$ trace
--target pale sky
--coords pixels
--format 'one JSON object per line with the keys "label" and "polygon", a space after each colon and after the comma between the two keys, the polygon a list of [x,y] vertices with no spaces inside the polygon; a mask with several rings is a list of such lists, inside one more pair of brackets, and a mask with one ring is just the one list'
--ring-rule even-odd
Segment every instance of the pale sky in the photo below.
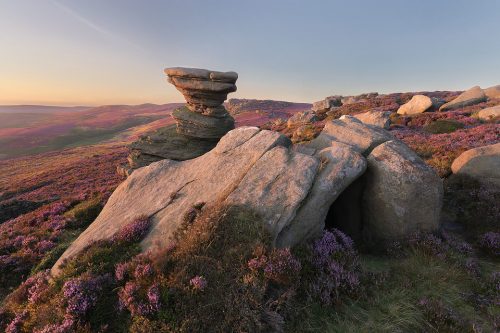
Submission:
{"label": "pale sky", "polygon": [[165,103],[183,101],[182,97],[165,79],[162,68],[177,66],[197,67],[225,71],[233,70],[239,73],[238,91],[228,97],[287,100],[301,102],[312,102],[334,94],[348,95],[374,91],[382,93],[391,92],[433,90],[462,90],[477,84],[486,87],[500,83],[500,1],[428,0],[333,0],[329,1],[259,0],[246,1],[188,0],[0,0],[0,104],[102,105],[115,104]]}

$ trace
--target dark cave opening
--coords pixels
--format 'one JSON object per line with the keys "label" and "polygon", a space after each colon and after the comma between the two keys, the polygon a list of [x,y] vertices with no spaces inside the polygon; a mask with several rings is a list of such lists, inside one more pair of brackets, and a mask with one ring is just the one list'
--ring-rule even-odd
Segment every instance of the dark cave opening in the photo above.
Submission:
{"label": "dark cave opening", "polygon": [[362,220],[361,200],[366,177],[360,177],[348,186],[340,195],[332,205],[331,205],[325,220],[325,229],[329,230],[335,228],[340,230],[348,235],[355,241],[361,239],[363,221]]}

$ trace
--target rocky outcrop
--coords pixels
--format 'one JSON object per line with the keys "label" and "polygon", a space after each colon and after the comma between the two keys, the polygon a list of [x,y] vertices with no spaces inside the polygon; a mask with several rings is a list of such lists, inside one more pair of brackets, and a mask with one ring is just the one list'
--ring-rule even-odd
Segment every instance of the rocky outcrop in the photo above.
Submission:
{"label": "rocky outcrop", "polygon": [[398,109],[397,113],[403,115],[410,115],[419,114],[428,111],[433,111],[438,109],[445,103],[441,100],[436,98],[432,98],[424,95],[414,95],[411,100],[404,104]]}
{"label": "rocky outcrop", "polygon": [[377,97],[379,95],[376,91],[371,93],[362,94],[355,96],[345,96],[341,98],[341,101],[342,105],[347,105],[361,102],[365,102],[369,99]]}
{"label": "rocky outcrop", "polygon": [[457,97],[451,101],[443,105],[439,109],[439,111],[448,111],[484,102],[488,99],[482,89],[478,86],[475,86],[464,92]]}
{"label": "rocky outcrop", "polygon": [[479,119],[487,121],[491,120],[498,119],[500,118],[500,105],[499,105],[491,107],[487,108],[486,108],[479,111],[476,115]]}
{"label": "rocky outcrop", "polygon": [[428,166],[410,149],[403,142],[392,140],[378,145],[367,157],[368,165],[368,170],[365,176],[366,183],[363,195],[362,207],[363,217],[363,232],[365,239],[386,240],[403,238],[415,232],[424,231],[433,231],[438,228],[443,194],[442,181],[433,169]]}
{"label": "rocky outcrop", "polygon": [[476,148],[466,151],[456,158],[453,162],[451,167],[453,174],[463,174],[477,179],[482,182],[496,184],[500,187],[500,143]]}
{"label": "rocky outcrop", "polygon": [[342,96],[334,95],[336,96],[331,96],[327,97],[323,100],[319,101],[313,103],[312,110],[313,111],[317,113],[324,113],[328,112],[332,108],[341,106],[342,104],[341,100]]}
{"label": "rocky outcrop", "polygon": [[304,111],[302,112],[298,112],[288,119],[287,123],[287,127],[290,128],[298,127],[299,126],[309,124],[317,120],[317,118],[314,112],[310,111]]}
{"label": "rocky outcrop", "polygon": [[[433,230],[437,228],[442,191],[440,178],[410,150],[385,130],[377,126],[365,124],[350,115],[327,123],[318,139],[304,145],[292,145],[288,138],[279,133],[252,127],[241,127],[228,132],[211,151],[194,159],[179,161],[165,159],[136,170],[115,190],[97,219],[71,244],[52,269],[52,274],[57,274],[66,259],[72,257],[94,241],[113,237],[120,229],[142,215],[150,216],[153,226],[141,244],[144,251],[160,249],[171,244],[175,233],[184,222],[194,207],[208,207],[222,203],[232,206],[242,206],[260,215],[270,233],[275,246],[292,246],[319,234],[328,222],[331,206],[353,182],[357,182],[356,193],[362,192],[364,199],[357,209],[367,221],[366,229],[367,239],[387,239],[405,237],[410,232],[420,230]],[[366,178],[366,189],[359,183],[360,177]],[[368,174],[363,175],[368,166]]]}
{"label": "rocky outcrop", "polygon": [[391,121],[390,120],[391,111],[369,111],[364,113],[354,115],[354,117],[366,124],[377,126],[385,129],[389,129]]}
{"label": "rocky outcrop", "polygon": [[362,122],[354,117],[345,115],[337,119],[326,123],[324,128],[320,135],[308,144],[309,147],[319,150],[330,146],[332,141],[334,141],[346,144],[350,146],[356,151],[366,156],[374,148],[383,142],[395,139],[389,132],[377,126],[362,123]]}
{"label": "rocky outcrop", "polygon": [[195,158],[214,148],[219,139],[234,127],[234,121],[222,104],[227,97],[228,93],[236,91],[236,82],[238,75],[234,72],[219,72],[202,69],[174,67],[165,69],[168,79],[183,95],[188,105],[175,110],[172,115],[176,122],[175,128],[171,126],[160,129],[150,134],[143,136],[138,140],[130,145],[129,168],[123,168],[123,173],[128,174],[135,169],[166,158],[180,161]]}
{"label": "rocky outcrop", "polygon": [[496,85],[485,89],[483,91],[487,98],[490,99],[500,99],[500,85]]}

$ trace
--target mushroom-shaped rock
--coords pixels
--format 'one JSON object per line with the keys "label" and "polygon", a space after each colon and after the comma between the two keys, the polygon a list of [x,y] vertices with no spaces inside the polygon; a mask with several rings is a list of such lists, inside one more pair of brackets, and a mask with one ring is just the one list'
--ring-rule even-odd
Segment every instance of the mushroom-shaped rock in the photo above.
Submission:
{"label": "mushroom-shaped rock", "polygon": [[451,168],[454,174],[464,174],[477,179],[482,182],[488,183],[490,182],[500,186],[500,143],[471,149],[464,152],[453,161]]}
{"label": "mushroom-shaped rock", "polygon": [[415,232],[424,231],[434,231],[438,228],[443,195],[443,188],[442,181],[433,169],[428,166],[410,149],[404,143],[395,140],[383,143],[376,147],[367,158],[368,168],[365,177],[366,183],[362,203],[364,228],[363,233],[368,240],[384,240],[404,238]]}
{"label": "mushroom-shaped rock", "polygon": [[443,105],[439,109],[439,111],[448,111],[457,109],[472,105],[478,104],[479,103],[484,102],[488,99],[482,89],[478,86],[474,86],[461,94],[457,97],[451,101]]}

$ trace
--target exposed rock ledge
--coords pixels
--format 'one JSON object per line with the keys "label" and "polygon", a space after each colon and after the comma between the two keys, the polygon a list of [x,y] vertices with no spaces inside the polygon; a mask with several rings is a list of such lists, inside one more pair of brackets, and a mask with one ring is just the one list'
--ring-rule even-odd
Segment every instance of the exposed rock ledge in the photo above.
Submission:
{"label": "exposed rock ledge", "polygon": [[[368,239],[391,239],[403,237],[412,232],[435,230],[438,226],[443,191],[440,178],[412,151],[381,128],[365,124],[351,116],[329,122],[318,139],[307,145],[292,146],[290,140],[279,133],[251,127],[241,127],[227,133],[213,150],[195,159],[184,161],[163,160],[137,170],[117,188],[98,217],[65,252],[51,270],[56,275],[65,259],[72,257],[94,241],[111,237],[125,225],[142,215],[151,216],[154,226],[141,244],[144,250],[155,250],[169,245],[175,232],[183,222],[185,216],[196,204],[203,203],[207,206],[221,201],[231,205],[243,205],[259,213],[264,219],[276,246],[292,246],[321,232],[332,205],[347,187],[362,175],[366,184],[359,195],[362,201],[350,203],[363,213],[363,231]],[[361,233],[361,226],[350,226],[357,233]],[[343,223],[351,223],[347,215]]]}

